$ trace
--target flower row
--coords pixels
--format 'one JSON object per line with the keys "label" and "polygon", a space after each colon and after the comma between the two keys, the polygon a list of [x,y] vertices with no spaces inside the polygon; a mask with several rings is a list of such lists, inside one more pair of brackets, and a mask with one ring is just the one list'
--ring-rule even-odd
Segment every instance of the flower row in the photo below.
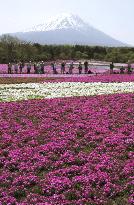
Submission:
{"label": "flower row", "polygon": [[111,75],[107,74],[99,75],[76,75],[76,74],[71,76],[69,75],[51,75],[47,74],[43,75],[29,74],[18,74],[20,75],[12,74],[13,75],[0,74],[0,84],[8,84],[21,83],[40,82],[77,82],[101,82],[105,83],[116,82],[134,82],[134,76],[133,74],[129,75],[125,74],[126,75],[119,74],[115,74]]}
{"label": "flower row", "polygon": [[60,83],[32,83],[26,84],[24,83],[20,84],[0,85],[0,101],[12,101],[21,100],[41,98],[55,98],[61,97],[82,96],[89,96],[107,94],[121,93],[125,93],[134,92],[134,82],[114,83],[95,83],[67,82],[64,82]]}

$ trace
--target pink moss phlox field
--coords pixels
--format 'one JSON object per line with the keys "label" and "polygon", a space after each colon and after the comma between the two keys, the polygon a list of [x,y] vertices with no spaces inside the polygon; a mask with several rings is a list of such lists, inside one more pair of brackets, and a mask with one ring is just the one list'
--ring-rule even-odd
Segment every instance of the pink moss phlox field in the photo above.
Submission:
{"label": "pink moss phlox field", "polygon": [[[39,74],[20,74],[22,75],[13,74],[9,77],[8,73],[7,75],[3,74],[3,76],[1,73],[0,78],[0,83],[3,84],[3,83],[5,84],[10,82],[10,84],[13,83],[20,83],[25,82],[23,83],[36,82],[73,82],[82,82],[89,83],[98,82],[107,83],[120,82],[118,83],[127,82],[134,82],[134,74],[127,74],[121,75],[123,74],[115,74],[111,75],[107,74],[89,75],[85,76],[86,75],[76,75],[76,74],[71,76],[69,75],[54,75],[54,74],[50,76],[50,75],[42,74],[38,75]],[[31,77],[32,81],[30,79]],[[24,81],[23,79],[24,77]]]}
{"label": "pink moss phlox field", "polygon": [[134,154],[133,150],[134,130],[134,94],[115,94],[115,95],[91,97],[68,98],[60,99],[34,100],[20,102],[4,103],[0,103],[0,196],[0,204],[16,205],[27,205],[31,204],[48,205],[92,205],[133,204],[133,187],[134,183],[133,172],[134,162],[133,158]]}
{"label": "pink moss phlox field", "polygon": [[47,81],[47,78],[46,81],[53,82],[87,82],[85,83],[92,82],[100,82],[104,83],[117,82],[121,83],[122,82],[134,82],[134,74],[128,75],[130,74],[123,74],[125,75],[119,74],[111,74],[113,75],[105,74],[101,74],[97,75],[87,76],[82,76],[78,75],[76,78],[76,76],[72,77],[68,76],[70,77],[65,76],[64,78],[64,76],[59,78],[56,78],[56,77],[51,79],[50,77]]}

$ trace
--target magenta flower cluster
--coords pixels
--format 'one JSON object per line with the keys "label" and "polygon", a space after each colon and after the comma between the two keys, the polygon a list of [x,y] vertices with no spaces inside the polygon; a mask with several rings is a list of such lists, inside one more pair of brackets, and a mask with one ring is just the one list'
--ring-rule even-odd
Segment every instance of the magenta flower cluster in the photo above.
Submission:
{"label": "magenta flower cluster", "polygon": [[125,204],[134,204],[133,195],[134,176],[133,178],[134,156],[133,142],[134,138],[134,94],[115,94],[115,95],[91,97],[65,98],[60,99],[32,100],[20,102],[4,103],[0,103],[0,196],[0,204],[17,205],[27,205],[31,204],[44,205],[102,205]]}
{"label": "magenta flower cluster", "polygon": [[87,82],[85,83],[92,82],[101,82],[105,83],[120,82],[118,83],[125,82],[134,82],[134,74],[128,75],[130,74],[123,74],[125,75],[119,74],[111,74],[113,75],[105,74],[98,74],[100,75],[84,76],[74,76],[70,77],[70,75],[68,78],[67,74],[65,77],[59,76],[61,77],[57,77],[50,79],[52,78],[47,79],[46,77],[46,81],[53,82]]}

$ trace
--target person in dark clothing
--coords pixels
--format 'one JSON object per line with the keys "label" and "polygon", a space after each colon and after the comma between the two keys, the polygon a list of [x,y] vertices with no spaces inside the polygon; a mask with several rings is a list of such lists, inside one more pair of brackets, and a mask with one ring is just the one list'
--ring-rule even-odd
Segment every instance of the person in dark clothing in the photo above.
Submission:
{"label": "person in dark clothing", "polygon": [[132,72],[132,68],[130,63],[128,63],[127,72],[129,74],[133,73]]}
{"label": "person in dark clothing", "polygon": [[14,67],[15,74],[18,74],[18,63],[16,63],[15,62]]}
{"label": "person in dark clothing", "polygon": [[65,72],[65,62],[62,62],[61,67],[61,74],[64,74]]}
{"label": "person in dark clothing", "polygon": [[37,74],[37,64],[35,62],[33,66],[34,66],[34,74]]}
{"label": "person in dark clothing", "polygon": [[84,62],[85,70],[85,74],[89,73],[88,72],[88,61],[86,61]]}
{"label": "person in dark clothing", "polygon": [[52,61],[51,65],[53,72],[53,74],[55,74],[54,71],[54,63]]}
{"label": "person in dark clothing", "polygon": [[54,64],[54,74],[57,74],[57,66],[55,61]]}
{"label": "person in dark clothing", "polygon": [[72,61],[69,66],[69,74],[73,74],[73,71],[74,65]]}
{"label": "person in dark clothing", "polygon": [[90,70],[88,70],[88,74],[92,74],[92,71]]}
{"label": "person in dark clothing", "polygon": [[51,64],[53,72],[53,74],[57,74],[56,66],[56,62],[55,62],[51,63]]}
{"label": "person in dark clothing", "polygon": [[27,65],[27,74],[30,74],[31,68],[32,64],[31,66],[31,60]]}
{"label": "person in dark clothing", "polygon": [[110,74],[113,74],[114,65],[113,61],[110,65]]}
{"label": "person in dark clothing", "polygon": [[44,74],[44,62],[42,60],[40,67],[41,65],[41,73]]}
{"label": "person in dark clothing", "polygon": [[25,63],[23,61],[22,63],[22,67],[24,68],[25,67]]}
{"label": "person in dark clothing", "polygon": [[21,75],[22,73],[23,65],[21,61],[19,65],[20,73]]}
{"label": "person in dark clothing", "polygon": [[79,74],[82,74],[82,63],[80,61],[78,66]]}
{"label": "person in dark clothing", "polygon": [[12,64],[10,63],[8,63],[8,74],[11,74],[12,72]]}
{"label": "person in dark clothing", "polygon": [[125,67],[124,69],[123,65],[120,69],[120,74],[124,74]]}

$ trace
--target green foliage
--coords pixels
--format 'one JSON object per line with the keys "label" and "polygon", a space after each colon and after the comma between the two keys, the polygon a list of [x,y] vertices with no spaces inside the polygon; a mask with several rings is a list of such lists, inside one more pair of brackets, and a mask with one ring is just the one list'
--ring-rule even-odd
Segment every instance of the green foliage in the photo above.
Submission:
{"label": "green foliage", "polygon": [[14,196],[16,199],[20,199],[27,196],[26,195],[26,194],[24,190],[17,190],[14,192]]}
{"label": "green foliage", "polygon": [[86,59],[91,59],[103,61],[105,60],[107,61],[111,61],[115,62],[122,63],[128,62],[129,59],[132,62],[134,62],[134,48],[125,47],[121,48],[103,47],[98,46],[72,45],[41,45],[37,43],[33,44],[21,41],[17,38],[9,35],[2,35],[0,39],[0,63],[5,63],[17,61],[30,61],[28,60],[37,61],[42,61],[40,60],[48,61],[60,59],[66,60],[71,59],[77,60]]}

